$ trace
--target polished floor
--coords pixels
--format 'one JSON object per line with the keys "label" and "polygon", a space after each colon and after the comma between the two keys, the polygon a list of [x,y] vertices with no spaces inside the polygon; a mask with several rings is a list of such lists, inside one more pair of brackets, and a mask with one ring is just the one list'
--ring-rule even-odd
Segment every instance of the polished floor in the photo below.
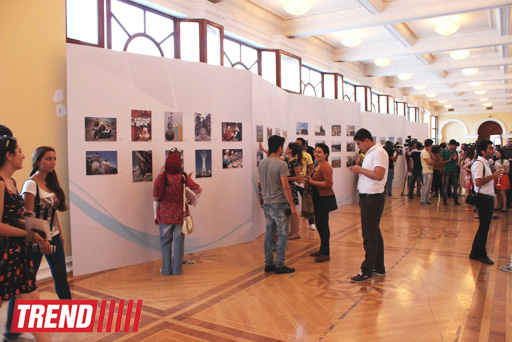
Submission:
{"label": "polished floor", "polygon": [[[70,279],[74,299],[144,299],[139,333],[71,333],[53,334],[54,341],[336,341],[452,341],[512,341],[512,273],[500,272],[499,265],[509,264],[512,251],[512,237],[509,233],[512,212],[492,221],[488,242],[488,254],[497,264],[490,266],[467,258],[479,222],[462,206],[441,206],[421,207],[419,197],[412,200],[399,196],[386,202],[381,227],[384,238],[387,274],[364,283],[351,283],[349,278],[358,272],[363,256],[358,205],[343,206],[331,215],[331,261],[317,264],[308,254],[319,249],[319,238],[316,232],[302,228],[302,239],[290,241],[286,256],[286,264],[297,269],[296,273],[285,275],[263,273],[263,236],[249,243],[187,255],[195,264],[185,265],[182,276],[163,276],[159,274],[160,262],[152,262]],[[56,299],[51,283],[42,283],[40,288],[42,299]],[[0,311],[0,325],[5,319],[5,304]]]}

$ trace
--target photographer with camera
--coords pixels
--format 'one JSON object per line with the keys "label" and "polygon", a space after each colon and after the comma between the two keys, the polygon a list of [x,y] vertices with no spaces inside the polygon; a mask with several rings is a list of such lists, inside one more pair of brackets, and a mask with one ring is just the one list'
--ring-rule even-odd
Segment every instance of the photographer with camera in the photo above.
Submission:
{"label": "photographer with camera", "polygon": [[412,175],[412,176],[409,182],[409,190],[408,197],[413,200],[414,196],[414,188],[416,183],[418,183],[418,188],[420,188],[420,183],[422,183],[422,173],[421,152],[422,146],[421,142],[416,141],[410,155],[409,165],[409,169]]}
{"label": "photographer with camera", "polygon": [[394,162],[396,162],[401,151],[398,149],[402,147],[398,145],[398,142],[395,146],[391,141],[386,141],[384,148],[388,154],[389,158],[389,164],[387,181],[385,187],[385,194],[387,194],[388,198],[392,198],[392,188],[394,177]]}
{"label": "photographer with camera", "polygon": [[444,163],[443,170],[444,173],[443,178],[443,205],[448,205],[447,200],[447,192],[449,186],[453,186],[452,195],[455,205],[460,205],[458,198],[457,184],[458,170],[457,166],[458,160],[458,154],[456,149],[459,144],[455,139],[451,139],[448,144],[448,148],[441,152],[441,157]]}

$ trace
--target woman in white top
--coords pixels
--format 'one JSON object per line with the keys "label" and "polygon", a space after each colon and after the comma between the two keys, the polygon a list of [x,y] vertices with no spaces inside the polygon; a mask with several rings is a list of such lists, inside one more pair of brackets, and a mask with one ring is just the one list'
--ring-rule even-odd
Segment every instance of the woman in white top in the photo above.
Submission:
{"label": "woman in white top", "polygon": [[[65,195],[58,181],[55,169],[56,163],[56,155],[55,150],[51,147],[45,146],[41,146],[34,151],[32,157],[32,166],[31,177],[24,184],[21,193],[25,201],[25,209],[35,217],[48,221],[50,227],[51,243],[54,247],[54,252],[45,256],[50,268],[55,284],[55,289],[59,299],[71,299],[71,295],[69,285],[67,280],[66,263],[64,251],[64,240],[56,211],[66,211],[68,208],[65,201]],[[38,252],[33,255],[34,267],[37,272],[42,259],[42,254]]]}

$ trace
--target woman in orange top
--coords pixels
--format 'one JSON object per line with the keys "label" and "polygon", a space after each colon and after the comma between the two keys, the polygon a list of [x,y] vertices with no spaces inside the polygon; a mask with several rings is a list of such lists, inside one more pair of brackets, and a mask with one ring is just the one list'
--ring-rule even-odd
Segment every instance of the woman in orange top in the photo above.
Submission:
{"label": "woman in orange top", "polygon": [[317,144],[315,148],[314,154],[316,161],[316,165],[312,174],[308,178],[309,183],[313,189],[313,200],[316,226],[321,240],[320,250],[309,255],[316,257],[314,262],[322,262],[330,260],[330,245],[329,212],[338,208],[333,190],[333,170],[328,161],[329,152],[329,147],[324,144]]}

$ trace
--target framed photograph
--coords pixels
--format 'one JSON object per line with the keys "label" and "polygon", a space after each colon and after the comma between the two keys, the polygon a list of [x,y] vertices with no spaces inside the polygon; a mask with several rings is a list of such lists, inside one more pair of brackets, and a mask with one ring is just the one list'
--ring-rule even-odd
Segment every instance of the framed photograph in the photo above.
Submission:
{"label": "framed photograph", "polygon": [[347,152],[355,152],[356,150],[356,146],[355,142],[347,142]]}
{"label": "framed photograph", "polygon": [[132,141],[147,141],[145,142],[151,141],[152,137],[152,132],[151,111],[147,110],[131,110],[131,131]]}
{"label": "framed photograph", "polygon": [[280,128],[276,128],[275,131],[275,135],[281,136],[281,132]]}
{"label": "framed photograph", "polygon": [[[184,152],[182,149],[181,156],[181,172],[185,172],[184,169],[185,169],[184,166]],[[165,153],[165,159],[166,161],[168,154],[169,156],[170,150],[166,150]],[[165,163],[164,161],[164,166],[162,167],[165,167]]]}
{"label": "framed photograph", "polygon": [[196,150],[195,152],[196,168],[196,177],[199,178],[212,177],[212,151],[210,150]]}
{"label": "framed photograph", "polygon": [[243,168],[243,150],[241,149],[224,149],[222,150],[223,158],[223,169],[239,168]]}
{"label": "framed photograph", "polygon": [[389,137],[388,140],[392,143],[394,144],[395,140],[395,137]]}
{"label": "framed photograph", "polygon": [[282,135],[285,140],[286,141],[287,141],[288,135],[287,134],[287,130],[283,130],[282,133]]}
{"label": "framed photograph", "polygon": [[402,137],[397,137],[397,141],[398,145],[402,145],[403,141]]}
{"label": "framed photograph", "polygon": [[334,136],[341,136],[341,125],[332,125],[331,128],[331,135]]}
{"label": "framed photograph", "polygon": [[148,182],[152,181],[152,150],[140,150],[138,151],[132,151],[132,182]]}
{"label": "framed photograph", "polygon": [[347,167],[354,166],[355,164],[356,157],[354,156],[346,156],[346,165]]}
{"label": "framed photograph", "polygon": [[296,133],[298,135],[308,135],[308,123],[306,122],[297,122],[297,126]]}
{"label": "framed photograph", "polygon": [[116,118],[107,118],[89,117],[85,117],[85,141],[115,141],[117,140],[116,136],[117,130]]}
{"label": "framed photograph", "polygon": [[346,128],[346,135],[351,137],[355,136],[355,125],[347,125]]}
{"label": "framed photograph", "polygon": [[264,155],[263,151],[262,151],[258,149],[256,153],[257,166],[259,166],[259,163],[263,160],[264,156]]}
{"label": "framed photograph", "polygon": [[382,146],[384,146],[386,141],[386,137],[380,137],[379,141]]}
{"label": "framed photograph", "polygon": [[233,142],[237,142],[242,141],[242,123],[227,122],[223,122],[222,125],[222,141],[228,142],[232,141]]}
{"label": "framed photograph", "polygon": [[165,130],[165,141],[176,141],[180,142],[183,141],[183,112],[165,112],[165,120],[164,124]]}
{"label": "framed photograph", "polygon": [[256,142],[263,142],[263,126],[259,125],[257,125],[256,128]]}
{"label": "framed photograph", "polygon": [[211,141],[211,114],[207,114],[195,113],[194,120],[194,131],[195,141]]}
{"label": "framed photograph", "polygon": [[118,174],[118,164],[117,151],[86,151],[86,175],[99,175]]}
{"label": "framed photograph", "polygon": [[341,156],[334,156],[331,158],[331,162],[332,168],[341,168]]}
{"label": "framed photograph", "polygon": [[332,141],[331,153],[332,152],[341,152],[341,141]]}
{"label": "framed photograph", "polygon": [[267,128],[267,141],[272,135],[272,128]]}
{"label": "framed photograph", "polygon": [[325,130],[322,124],[315,124],[315,136],[325,136],[326,134]]}

